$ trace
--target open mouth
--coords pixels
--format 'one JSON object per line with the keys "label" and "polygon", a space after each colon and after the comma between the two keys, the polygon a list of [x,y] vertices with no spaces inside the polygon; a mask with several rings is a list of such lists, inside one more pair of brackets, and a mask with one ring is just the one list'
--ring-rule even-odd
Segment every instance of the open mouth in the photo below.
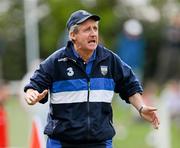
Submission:
{"label": "open mouth", "polygon": [[87,42],[89,43],[96,43],[96,40],[91,40],[89,41]]}

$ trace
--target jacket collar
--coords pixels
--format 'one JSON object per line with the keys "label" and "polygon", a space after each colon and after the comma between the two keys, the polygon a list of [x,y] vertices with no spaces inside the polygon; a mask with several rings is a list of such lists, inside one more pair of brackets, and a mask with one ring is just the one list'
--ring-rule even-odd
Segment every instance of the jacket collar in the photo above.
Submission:
{"label": "jacket collar", "polygon": [[[105,51],[105,47],[102,45],[98,44],[97,48],[96,49],[96,60],[97,62],[103,60],[109,56],[109,51],[108,53],[106,49]],[[66,47],[65,51],[65,55],[69,58],[76,60],[77,60],[77,58],[74,54],[73,51],[73,47],[74,49],[72,41],[68,41]]]}

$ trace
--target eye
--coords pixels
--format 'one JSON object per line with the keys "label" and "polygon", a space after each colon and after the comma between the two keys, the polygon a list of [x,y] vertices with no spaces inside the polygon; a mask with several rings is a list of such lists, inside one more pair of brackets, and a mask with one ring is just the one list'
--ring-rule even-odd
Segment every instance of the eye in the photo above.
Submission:
{"label": "eye", "polygon": [[88,28],[87,28],[83,31],[88,32],[91,30],[89,26]]}
{"label": "eye", "polygon": [[99,27],[95,26],[93,27],[94,31],[97,31],[99,29],[97,28]]}

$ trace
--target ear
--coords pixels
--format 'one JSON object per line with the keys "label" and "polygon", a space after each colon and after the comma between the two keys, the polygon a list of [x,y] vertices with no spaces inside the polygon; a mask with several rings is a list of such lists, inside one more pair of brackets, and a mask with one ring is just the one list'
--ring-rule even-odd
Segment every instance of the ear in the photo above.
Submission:
{"label": "ear", "polygon": [[75,40],[76,39],[75,34],[76,33],[72,32],[70,34],[70,38],[71,40]]}

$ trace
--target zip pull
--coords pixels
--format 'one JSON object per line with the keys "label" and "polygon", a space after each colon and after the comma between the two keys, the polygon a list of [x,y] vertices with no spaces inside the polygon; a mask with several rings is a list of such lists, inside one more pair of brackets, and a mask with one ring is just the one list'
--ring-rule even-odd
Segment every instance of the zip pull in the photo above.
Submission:
{"label": "zip pull", "polygon": [[70,60],[76,63],[76,60],[75,60],[71,58],[65,57],[66,58],[62,58],[58,59],[58,62],[65,62],[69,60]]}
{"label": "zip pull", "polygon": [[77,63],[77,61],[71,58],[66,57],[68,58],[67,59],[72,61],[76,63]]}
{"label": "zip pull", "polygon": [[90,80],[88,78],[88,91],[90,91]]}
{"label": "zip pull", "polygon": [[58,59],[58,62],[65,62],[69,59],[65,58],[62,58]]}

